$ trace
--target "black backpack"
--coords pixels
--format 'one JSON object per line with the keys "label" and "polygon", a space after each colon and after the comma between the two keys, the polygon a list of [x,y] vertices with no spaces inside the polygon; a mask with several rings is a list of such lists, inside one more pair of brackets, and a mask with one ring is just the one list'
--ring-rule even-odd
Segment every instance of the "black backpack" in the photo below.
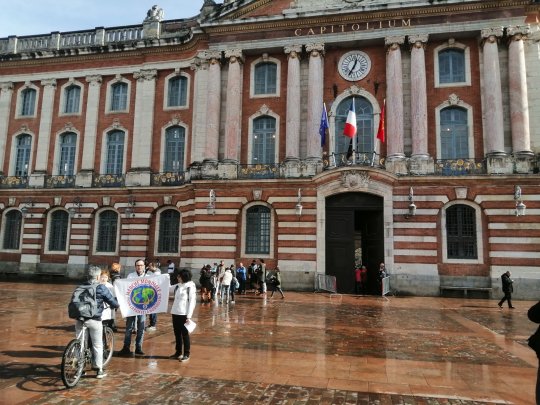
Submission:
{"label": "black backpack", "polygon": [[82,319],[80,318],[89,319],[93,318],[98,314],[97,291],[97,286],[100,284],[85,284],[79,286],[76,288],[68,305],[68,316],[73,319]]}

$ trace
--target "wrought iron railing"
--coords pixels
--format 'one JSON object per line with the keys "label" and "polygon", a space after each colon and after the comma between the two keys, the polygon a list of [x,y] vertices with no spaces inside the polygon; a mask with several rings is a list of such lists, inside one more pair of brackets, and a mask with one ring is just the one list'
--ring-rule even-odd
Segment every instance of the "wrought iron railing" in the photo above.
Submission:
{"label": "wrought iron railing", "polygon": [[45,188],[70,188],[75,187],[75,183],[76,175],[57,175],[55,176],[46,176],[45,183]]}
{"label": "wrought iron railing", "polygon": [[182,185],[186,183],[186,176],[185,172],[165,172],[161,173],[153,173],[151,177],[151,186],[178,186]]}
{"label": "wrought iron railing", "polygon": [[482,159],[469,159],[436,159],[434,166],[434,174],[444,176],[455,176],[474,175],[487,174],[486,162]]}
{"label": "wrought iron railing", "polygon": [[352,154],[346,153],[332,153],[324,158],[323,163],[325,170],[327,170],[338,167],[351,166],[370,166],[379,168],[384,167],[384,158],[382,158],[377,154],[373,152],[365,153],[367,152],[353,152]]}
{"label": "wrought iron railing", "polygon": [[21,188],[27,188],[28,186],[28,181],[29,177],[27,176],[0,176],[0,188],[8,189]]}
{"label": "wrought iron railing", "polygon": [[254,164],[246,165],[240,164],[236,166],[238,167],[237,173],[238,179],[272,179],[280,177],[280,164]]}
{"label": "wrought iron railing", "polygon": [[123,187],[125,184],[125,176],[121,174],[107,174],[103,175],[97,174],[93,176],[92,185],[94,187]]}

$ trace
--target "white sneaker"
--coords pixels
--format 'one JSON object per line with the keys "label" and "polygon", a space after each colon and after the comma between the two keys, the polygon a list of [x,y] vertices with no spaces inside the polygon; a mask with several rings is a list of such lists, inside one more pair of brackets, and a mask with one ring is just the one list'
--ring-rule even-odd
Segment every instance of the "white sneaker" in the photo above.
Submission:
{"label": "white sneaker", "polygon": [[101,379],[105,377],[106,375],[107,377],[107,373],[103,370],[98,370],[96,377],[97,379]]}
{"label": "white sneaker", "polygon": [[148,326],[148,331],[155,331],[158,329],[154,326],[150,326],[149,328]]}

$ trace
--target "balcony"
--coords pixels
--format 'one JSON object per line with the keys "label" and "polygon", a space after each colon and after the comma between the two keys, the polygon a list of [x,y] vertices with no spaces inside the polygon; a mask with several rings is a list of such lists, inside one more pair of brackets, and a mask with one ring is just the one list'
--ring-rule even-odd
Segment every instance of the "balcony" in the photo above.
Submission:
{"label": "balcony", "polygon": [[151,186],[180,186],[186,183],[186,172],[164,172],[162,173],[153,173],[151,177]]}
{"label": "balcony", "polygon": [[123,187],[125,184],[125,176],[122,174],[105,174],[103,175],[97,174],[93,176],[92,183],[92,187],[111,187],[109,188],[118,187]]}
{"label": "balcony", "polygon": [[254,164],[246,165],[239,164],[237,167],[237,179],[271,179],[280,178],[280,164]]}
{"label": "balcony", "polygon": [[75,187],[76,176],[72,175],[58,175],[54,176],[46,176],[45,181],[45,188],[71,188]]}
{"label": "balcony", "polygon": [[15,189],[28,188],[28,183],[29,177],[27,176],[0,176],[0,189]]}

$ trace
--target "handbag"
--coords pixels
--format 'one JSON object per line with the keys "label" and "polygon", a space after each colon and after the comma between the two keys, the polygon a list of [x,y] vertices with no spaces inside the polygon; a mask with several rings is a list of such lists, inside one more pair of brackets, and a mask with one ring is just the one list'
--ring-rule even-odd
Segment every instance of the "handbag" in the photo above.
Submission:
{"label": "handbag", "polygon": [[536,353],[540,355],[540,326],[535,332],[535,333],[528,338],[528,344]]}

